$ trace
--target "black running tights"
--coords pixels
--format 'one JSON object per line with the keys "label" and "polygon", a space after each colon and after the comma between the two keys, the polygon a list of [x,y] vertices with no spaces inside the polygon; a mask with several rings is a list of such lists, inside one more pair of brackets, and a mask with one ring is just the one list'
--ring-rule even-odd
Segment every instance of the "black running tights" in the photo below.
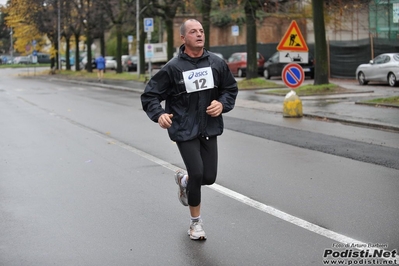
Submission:
{"label": "black running tights", "polygon": [[176,142],[188,173],[189,179],[187,187],[188,202],[189,206],[198,206],[201,202],[201,185],[210,185],[214,183],[216,179],[218,160],[217,137],[199,137],[190,141]]}

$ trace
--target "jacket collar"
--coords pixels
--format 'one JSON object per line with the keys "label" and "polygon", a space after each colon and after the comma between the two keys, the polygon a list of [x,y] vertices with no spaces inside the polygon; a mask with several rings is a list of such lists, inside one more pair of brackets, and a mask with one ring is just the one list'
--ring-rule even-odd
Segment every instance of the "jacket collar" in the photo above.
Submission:
{"label": "jacket collar", "polygon": [[195,58],[195,59],[189,56],[185,53],[184,54],[185,46],[183,43],[179,48],[179,53],[178,57],[179,57],[183,59],[188,60],[190,61],[203,59],[209,57],[209,53],[208,52],[205,48],[203,49],[204,51],[201,57]]}

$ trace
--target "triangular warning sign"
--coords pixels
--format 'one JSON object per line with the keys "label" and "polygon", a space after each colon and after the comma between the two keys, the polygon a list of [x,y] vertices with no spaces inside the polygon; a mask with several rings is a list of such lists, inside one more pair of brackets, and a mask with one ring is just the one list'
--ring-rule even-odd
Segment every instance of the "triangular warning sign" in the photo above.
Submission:
{"label": "triangular warning sign", "polygon": [[298,25],[295,20],[293,20],[290,25],[284,36],[280,42],[277,48],[278,51],[297,51],[308,52],[308,48],[306,43],[298,26]]}

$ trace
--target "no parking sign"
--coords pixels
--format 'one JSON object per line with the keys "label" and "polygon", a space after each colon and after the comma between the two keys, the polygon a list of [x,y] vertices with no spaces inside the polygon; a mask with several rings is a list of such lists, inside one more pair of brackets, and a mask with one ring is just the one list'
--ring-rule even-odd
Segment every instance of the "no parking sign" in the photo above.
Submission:
{"label": "no parking sign", "polygon": [[299,64],[294,63],[290,63],[285,66],[282,72],[282,78],[286,86],[287,86],[292,89],[295,89],[299,87],[303,83],[304,77],[304,72],[302,68]]}

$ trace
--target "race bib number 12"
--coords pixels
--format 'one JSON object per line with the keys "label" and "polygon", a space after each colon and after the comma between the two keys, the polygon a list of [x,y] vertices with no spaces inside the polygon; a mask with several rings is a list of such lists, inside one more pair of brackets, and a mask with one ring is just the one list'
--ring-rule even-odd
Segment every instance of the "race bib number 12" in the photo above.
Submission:
{"label": "race bib number 12", "polygon": [[214,88],[214,81],[211,67],[204,67],[206,68],[202,68],[183,72],[183,75],[185,86],[187,93],[197,92],[200,91]]}

